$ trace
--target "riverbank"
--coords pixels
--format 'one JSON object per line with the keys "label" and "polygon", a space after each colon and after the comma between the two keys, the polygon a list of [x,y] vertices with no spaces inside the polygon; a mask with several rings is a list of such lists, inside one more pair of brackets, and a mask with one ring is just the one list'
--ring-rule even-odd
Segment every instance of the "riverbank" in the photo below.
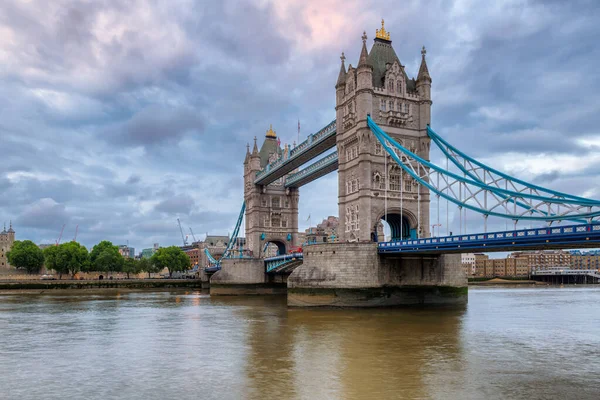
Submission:
{"label": "riverbank", "polygon": [[511,279],[493,278],[485,280],[480,279],[476,278],[474,279],[469,279],[468,285],[471,286],[499,285],[548,285],[547,283],[530,280]]}
{"label": "riverbank", "polygon": [[139,279],[117,280],[41,280],[0,281],[0,291],[11,290],[29,290],[84,289],[164,289],[181,288],[196,289],[202,289],[202,282],[198,279]]}

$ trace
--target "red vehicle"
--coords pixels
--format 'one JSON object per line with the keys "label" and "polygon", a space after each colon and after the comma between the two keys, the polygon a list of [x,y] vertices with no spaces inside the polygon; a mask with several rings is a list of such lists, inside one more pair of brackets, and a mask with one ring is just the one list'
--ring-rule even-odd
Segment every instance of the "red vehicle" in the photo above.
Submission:
{"label": "red vehicle", "polygon": [[288,252],[288,254],[301,253],[303,252],[303,250],[302,246],[298,246],[294,247],[291,247]]}

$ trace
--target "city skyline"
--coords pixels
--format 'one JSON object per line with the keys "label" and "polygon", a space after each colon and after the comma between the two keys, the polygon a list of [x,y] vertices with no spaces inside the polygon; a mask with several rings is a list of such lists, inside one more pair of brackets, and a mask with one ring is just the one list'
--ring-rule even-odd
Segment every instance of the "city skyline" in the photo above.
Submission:
{"label": "city skyline", "polygon": [[[417,76],[421,46],[425,45],[432,82],[432,126],[451,142],[486,163],[524,179],[566,192],[593,198],[600,198],[599,185],[593,178],[599,158],[594,154],[600,141],[596,126],[598,73],[593,62],[599,55],[595,44],[597,11],[589,3],[497,2],[494,7],[466,2],[434,2],[423,8],[416,1],[396,10],[365,2],[247,3],[235,8],[231,3],[205,5],[191,13],[169,8],[158,2],[142,1],[130,5],[69,3],[65,7],[49,4],[6,2],[0,6],[0,31],[7,40],[0,43],[0,87],[7,96],[0,100],[0,134],[4,152],[0,168],[0,218],[13,221],[19,239],[30,239],[38,243],[54,243],[65,223],[64,240],[71,240],[78,224],[78,240],[88,248],[105,239],[141,250],[157,243],[182,245],[176,218],[181,218],[185,233],[190,226],[197,236],[226,234],[233,228],[242,200],[242,166],[247,143],[257,136],[260,144],[271,123],[283,145],[297,140],[298,118],[301,124],[300,140],[335,118],[334,86],[339,69],[339,56],[344,50],[348,63],[357,64],[361,33],[366,30],[369,48],[383,15],[394,46],[410,77]],[[333,173],[301,189],[299,231],[308,227],[306,217],[337,215],[337,176]],[[469,227],[480,232],[483,221],[470,214]],[[504,230],[503,222],[490,223],[489,230]],[[456,219],[448,230],[459,230]],[[51,15],[38,25],[39,15]],[[432,152],[433,162],[441,156]]]}

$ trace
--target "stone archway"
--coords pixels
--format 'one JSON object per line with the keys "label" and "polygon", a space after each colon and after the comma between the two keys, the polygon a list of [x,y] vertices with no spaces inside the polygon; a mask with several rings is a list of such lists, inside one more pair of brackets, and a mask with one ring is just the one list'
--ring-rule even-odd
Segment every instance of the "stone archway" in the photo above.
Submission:
{"label": "stone archway", "polygon": [[[271,239],[269,238],[264,241],[262,245],[261,257],[267,257],[277,255],[282,255],[286,254],[287,250],[286,241],[279,239]],[[277,254],[270,254],[274,252]]]}
{"label": "stone archway", "polygon": [[[398,208],[389,208],[385,214],[385,212],[381,212],[376,219],[376,224],[372,231],[377,233],[377,225],[382,221],[386,222],[390,230],[391,240],[401,240],[413,238],[418,238],[417,227],[417,220],[414,214],[404,208],[402,211]],[[386,239],[378,237],[378,241],[383,241]]]}

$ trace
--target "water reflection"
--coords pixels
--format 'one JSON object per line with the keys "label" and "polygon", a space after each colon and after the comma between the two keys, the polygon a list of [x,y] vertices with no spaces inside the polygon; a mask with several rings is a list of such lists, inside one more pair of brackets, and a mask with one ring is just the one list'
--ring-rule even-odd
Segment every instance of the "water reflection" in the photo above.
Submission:
{"label": "water reflection", "polygon": [[600,299],[600,289],[477,289],[471,291],[468,307],[460,309],[377,309],[371,310],[287,309],[285,297],[209,297],[206,293],[193,291],[153,292],[79,292],[0,295],[0,385],[3,398],[38,399],[84,398],[89,399],[125,398],[130,399],[347,399],[402,398],[415,399],[596,398],[600,368],[600,316],[595,307]]}

